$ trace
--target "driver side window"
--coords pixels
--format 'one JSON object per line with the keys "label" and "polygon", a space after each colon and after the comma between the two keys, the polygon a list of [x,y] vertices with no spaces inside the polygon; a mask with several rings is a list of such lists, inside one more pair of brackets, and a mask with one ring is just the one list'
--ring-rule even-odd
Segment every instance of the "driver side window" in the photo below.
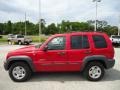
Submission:
{"label": "driver side window", "polygon": [[56,37],[51,40],[48,44],[48,50],[64,50],[65,48],[65,37],[61,37],[63,36],[59,37]]}

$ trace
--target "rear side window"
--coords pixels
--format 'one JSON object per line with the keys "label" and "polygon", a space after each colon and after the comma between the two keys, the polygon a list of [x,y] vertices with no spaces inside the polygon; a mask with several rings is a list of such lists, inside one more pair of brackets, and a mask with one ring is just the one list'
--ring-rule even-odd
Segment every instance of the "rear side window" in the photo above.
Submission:
{"label": "rear side window", "polygon": [[89,46],[88,37],[85,35],[81,36],[83,35],[78,35],[80,36],[71,36],[71,49],[85,49],[89,48]]}
{"label": "rear side window", "polygon": [[93,39],[95,47],[96,48],[107,48],[107,45],[106,41],[104,37],[100,35],[93,35]]}

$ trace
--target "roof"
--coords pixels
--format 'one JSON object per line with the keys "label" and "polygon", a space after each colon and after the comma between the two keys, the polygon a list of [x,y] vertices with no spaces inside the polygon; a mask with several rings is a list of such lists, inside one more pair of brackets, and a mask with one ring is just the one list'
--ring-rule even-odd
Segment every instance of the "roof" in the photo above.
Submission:
{"label": "roof", "polygon": [[57,34],[57,36],[61,35],[72,34],[106,34],[102,32],[70,32],[68,33],[56,34],[55,33],[55,37]]}

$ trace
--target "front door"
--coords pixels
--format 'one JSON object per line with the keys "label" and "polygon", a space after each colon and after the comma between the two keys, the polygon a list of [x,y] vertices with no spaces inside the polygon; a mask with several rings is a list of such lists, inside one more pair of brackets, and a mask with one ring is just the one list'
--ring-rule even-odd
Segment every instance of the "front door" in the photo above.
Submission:
{"label": "front door", "polygon": [[67,57],[66,46],[66,37],[64,36],[58,36],[56,37],[55,37],[49,41],[47,45],[44,46],[48,48],[47,49],[46,51],[43,51],[43,53],[45,57],[44,59],[40,57],[39,61],[40,59],[40,67],[41,71],[64,71],[66,68]]}

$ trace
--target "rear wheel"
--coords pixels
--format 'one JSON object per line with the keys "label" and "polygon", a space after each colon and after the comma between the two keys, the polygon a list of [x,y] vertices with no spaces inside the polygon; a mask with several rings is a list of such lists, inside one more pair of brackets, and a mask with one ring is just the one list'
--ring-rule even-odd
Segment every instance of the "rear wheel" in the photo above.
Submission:
{"label": "rear wheel", "polygon": [[102,79],[104,75],[104,67],[102,63],[96,62],[92,62],[88,64],[84,71],[84,74],[85,78],[86,78],[91,81],[98,81]]}
{"label": "rear wheel", "polygon": [[27,42],[26,44],[29,45],[31,43]]}
{"label": "rear wheel", "polygon": [[18,82],[22,82],[27,80],[30,79],[32,71],[31,73],[31,70],[28,65],[23,62],[15,62],[17,63],[13,63],[10,68],[9,71],[9,75],[12,80]]}

